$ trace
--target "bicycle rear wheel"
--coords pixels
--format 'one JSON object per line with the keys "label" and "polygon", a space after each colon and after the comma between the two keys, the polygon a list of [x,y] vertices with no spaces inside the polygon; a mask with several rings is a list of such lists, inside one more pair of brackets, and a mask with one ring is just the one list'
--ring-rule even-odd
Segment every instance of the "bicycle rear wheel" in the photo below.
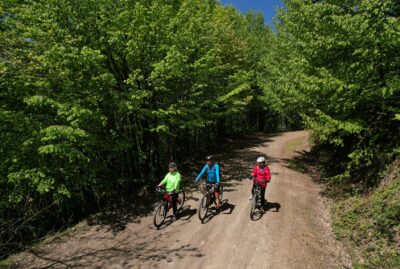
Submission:
{"label": "bicycle rear wheel", "polygon": [[164,222],[167,214],[168,208],[167,209],[167,204],[163,203],[161,203],[157,208],[154,217],[153,222],[155,226],[155,227],[159,228]]}
{"label": "bicycle rear wheel", "polygon": [[185,200],[185,193],[183,190],[179,192],[178,193],[177,205],[177,209],[178,211],[182,210]]}
{"label": "bicycle rear wheel", "polygon": [[219,198],[221,204],[222,203],[223,193],[223,187],[221,184],[220,187],[219,192],[220,190],[219,194]]}
{"label": "bicycle rear wheel", "polygon": [[198,210],[198,216],[201,221],[202,222],[203,222],[207,215],[208,211],[209,204],[208,202],[208,198],[206,194],[205,194],[200,201],[199,207]]}

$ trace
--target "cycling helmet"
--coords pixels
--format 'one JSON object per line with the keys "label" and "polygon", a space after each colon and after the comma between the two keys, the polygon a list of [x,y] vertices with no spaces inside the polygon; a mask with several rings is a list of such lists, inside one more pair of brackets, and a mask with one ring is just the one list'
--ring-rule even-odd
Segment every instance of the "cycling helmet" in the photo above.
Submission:
{"label": "cycling helmet", "polygon": [[265,158],[263,157],[258,157],[257,159],[257,163],[260,163],[265,162]]}
{"label": "cycling helmet", "polygon": [[177,164],[174,162],[170,162],[168,167],[171,168],[177,168]]}
{"label": "cycling helmet", "polygon": [[213,161],[214,157],[215,156],[210,155],[206,157],[206,161]]}

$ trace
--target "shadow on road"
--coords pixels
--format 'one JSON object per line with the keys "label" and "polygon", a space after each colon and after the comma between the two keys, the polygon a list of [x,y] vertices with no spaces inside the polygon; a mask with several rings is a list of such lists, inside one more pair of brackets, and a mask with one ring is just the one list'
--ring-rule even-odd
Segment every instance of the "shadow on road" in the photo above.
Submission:
{"label": "shadow on road", "polygon": [[[187,221],[191,219],[197,212],[197,209],[192,209],[190,205],[186,206],[185,205],[179,213],[178,211],[178,220],[176,221]],[[158,230],[162,230],[166,228],[174,222],[172,218],[172,215],[169,215],[163,224],[158,229]]]}
{"label": "shadow on road", "polygon": [[197,212],[197,209],[193,208],[190,207],[192,206],[185,206],[182,211],[179,215],[179,219],[182,220],[188,220],[192,218]]}
{"label": "shadow on road", "polygon": [[227,199],[223,200],[220,206],[220,210],[218,214],[215,206],[211,208],[209,208],[206,218],[203,220],[202,224],[205,224],[209,222],[215,217],[218,215],[227,214],[232,214],[233,210],[235,209],[236,205],[232,204],[229,203]]}
{"label": "shadow on road", "polygon": [[275,210],[271,212],[280,212],[278,211],[282,208],[281,207],[280,203],[274,202],[273,203],[266,201],[266,203],[263,209],[264,209],[264,211],[258,210],[254,213],[252,221],[256,221],[260,220],[263,216],[264,215],[272,209],[276,209]]}
{"label": "shadow on road", "polygon": [[[155,266],[161,262],[171,262],[173,257],[180,259],[189,256],[196,258],[200,258],[204,256],[199,249],[188,244],[183,244],[178,247],[172,248],[168,245],[164,245],[154,244],[154,242],[159,241],[162,236],[156,234],[149,240],[149,234],[143,233],[137,233],[127,236],[113,245],[100,247],[100,246],[87,247],[79,249],[65,255],[61,258],[54,258],[43,253],[33,250],[29,250],[30,253],[45,262],[38,266],[33,267],[38,269],[55,268],[110,268],[110,262],[114,264],[115,268],[136,268],[137,265],[144,262],[150,262]],[[104,238],[99,238],[99,240],[104,240]]]}
{"label": "shadow on road", "polygon": [[281,204],[279,203],[273,202],[275,203],[267,202],[266,203],[265,208],[264,206],[265,211],[270,211],[272,209],[276,209],[272,212],[279,212],[281,208]]}
{"label": "shadow on road", "polygon": [[312,172],[309,169],[309,168],[313,162],[313,158],[312,154],[308,151],[296,151],[296,156],[290,159],[282,159],[282,160],[286,167],[292,170],[302,173],[308,173]]}
{"label": "shadow on road", "polygon": [[124,230],[129,223],[140,223],[140,218],[147,216],[151,214],[154,208],[154,204],[157,200],[153,197],[144,196],[130,203],[124,201],[117,205],[110,206],[107,210],[98,213],[89,217],[87,220],[88,225],[93,226],[99,226],[99,228],[106,228],[106,230],[110,231],[115,235]]}
{"label": "shadow on road", "polygon": [[227,198],[226,200],[222,201],[222,203],[220,207],[220,213],[225,214],[232,214],[233,210],[235,209],[236,205],[228,203],[228,202]]}

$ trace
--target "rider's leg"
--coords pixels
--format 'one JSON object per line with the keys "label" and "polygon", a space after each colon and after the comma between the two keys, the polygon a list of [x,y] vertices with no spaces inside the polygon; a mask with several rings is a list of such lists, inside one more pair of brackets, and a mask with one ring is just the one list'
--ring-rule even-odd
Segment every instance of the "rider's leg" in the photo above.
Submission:
{"label": "rider's leg", "polygon": [[216,207],[216,209],[219,209],[220,207],[219,193],[217,190],[215,193]]}
{"label": "rider's leg", "polygon": [[264,207],[265,205],[265,195],[266,187],[261,187],[261,202]]}
{"label": "rider's leg", "polygon": [[176,219],[177,216],[177,200],[178,196],[177,194],[173,194],[171,195],[171,199],[173,210],[173,214]]}

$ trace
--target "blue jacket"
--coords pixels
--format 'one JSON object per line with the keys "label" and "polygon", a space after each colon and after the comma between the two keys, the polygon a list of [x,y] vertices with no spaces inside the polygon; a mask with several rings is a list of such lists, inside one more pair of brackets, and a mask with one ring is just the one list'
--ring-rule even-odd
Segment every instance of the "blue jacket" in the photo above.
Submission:
{"label": "blue jacket", "polygon": [[219,165],[216,163],[215,163],[210,166],[207,164],[204,166],[200,173],[196,178],[196,182],[198,182],[205,172],[207,171],[208,175],[208,183],[220,183],[220,172]]}

